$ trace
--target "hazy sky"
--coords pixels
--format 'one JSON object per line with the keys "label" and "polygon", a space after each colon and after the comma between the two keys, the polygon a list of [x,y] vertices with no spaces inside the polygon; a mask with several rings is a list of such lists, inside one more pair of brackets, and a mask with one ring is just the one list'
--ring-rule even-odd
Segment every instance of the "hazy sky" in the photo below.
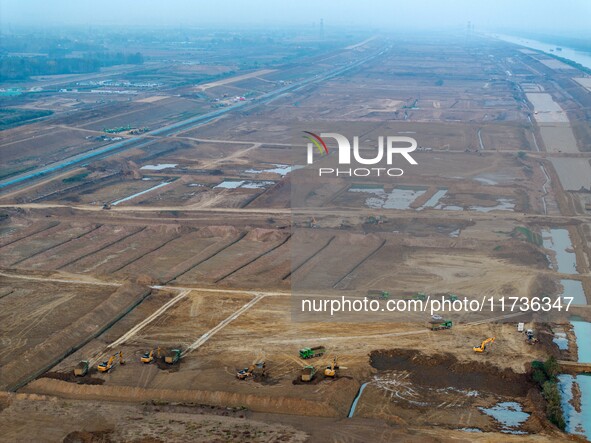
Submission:
{"label": "hazy sky", "polygon": [[506,27],[543,32],[557,32],[588,33],[591,28],[591,0],[365,0],[207,0],[0,0],[0,26],[25,24],[30,25],[70,24],[75,25],[99,25],[103,24],[130,25],[263,25],[274,27],[285,25],[306,26],[324,19],[325,27],[354,25],[396,29],[412,27],[422,28],[464,27],[470,19],[478,29],[490,29],[494,27]]}

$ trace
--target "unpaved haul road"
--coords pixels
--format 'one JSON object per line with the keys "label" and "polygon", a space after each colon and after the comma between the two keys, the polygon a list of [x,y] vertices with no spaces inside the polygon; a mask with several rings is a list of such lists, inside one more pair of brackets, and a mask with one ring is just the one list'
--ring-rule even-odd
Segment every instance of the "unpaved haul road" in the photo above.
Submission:
{"label": "unpaved haul road", "polygon": [[134,336],[142,329],[161,315],[167,310],[178,302],[186,297],[191,291],[189,290],[183,290],[175,297],[163,305],[153,313],[135,326],[126,333],[116,340],[107,346],[107,349],[111,349],[124,343]]}
{"label": "unpaved haul road", "polygon": [[236,319],[242,314],[248,310],[266,296],[266,295],[262,293],[258,293],[254,298],[217,325],[213,328],[204,334],[197,340],[187,347],[182,353],[181,357],[183,357],[189,353],[203,345],[206,342],[214,335],[221,330],[230,323]]}
{"label": "unpaved haul road", "polygon": [[[346,210],[330,208],[232,208],[206,207],[201,204],[182,206],[143,207],[130,205],[114,207],[107,211],[96,205],[70,205],[54,203],[26,203],[22,204],[13,203],[9,204],[0,204],[1,209],[29,209],[33,210],[46,209],[67,209],[76,211],[99,212],[106,214],[115,215],[131,213],[135,214],[134,219],[144,220],[140,214],[148,214],[153,213],[161,215],[166,212],[201,213],[219,214],[225,216],[235,215],[242,216],[249,214],[265,216],[271,215],[280,216],[313,216],[317,218],[328,216],[348,217],[357,216],[368,216],[375,213],[375,209],[367,208],[347,208]],[[501,220],[513,220],[517,221],[536,220],[563,222],[577,221],[587,223],[591,222],[591,215],[581,214],[573,216],[519,213],[507,211],[494,212],[492,217]],[[392,209],[381,209],[386,215],[399,218],[431,218],[442,211],[436,210],[412,211]],[[449,221],[470,219],[475,220],[491,220],[491,214],[474,211],[447,211],[446,217]],[[165,218],[158,218],[159,221]]]}

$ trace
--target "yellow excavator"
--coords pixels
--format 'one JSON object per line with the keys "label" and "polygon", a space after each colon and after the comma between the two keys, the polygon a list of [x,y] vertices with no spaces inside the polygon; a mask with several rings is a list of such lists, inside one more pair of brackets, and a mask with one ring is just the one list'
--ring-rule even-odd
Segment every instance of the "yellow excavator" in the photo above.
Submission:
{"label": "yellow excavator", "polygon": [[107,372],[112,369],[115,363],[115,359],[119,356],[119,364],[124,366],[125,362],[123,358],[123,354],[121,351],[119,353],[114,354],[110,357],[108,361],[104,361],[97,366],[98,371],[101,372]]}
{"label": "yellow excavator", "polygon": [[492,338],[488,338],[482,342],[480,346],[477,346],[473,347],[473,351],[476,352],[481,353],[486,351],[487,346],[492,344],[495,340],[495,337],[490,337]]}
{"label": "yellow excavator", "polygon": [[161,348],[159,347],[155,349],[152,349],[148,352],[144,353],[140,359],[142,363],[148,364],[153,362],[154,360],[154,354],[156,351],[156,358],[160,358],[161,354],[160,356]]}
{"label": "yellow excavator", "polygon": [[336,377],[339,367],[337,363],[337,358],[339,357],[334,357],[334,358],[330,366],[326,367],[324,371],[324,376],[327,377],[332,377],[332,378]]}

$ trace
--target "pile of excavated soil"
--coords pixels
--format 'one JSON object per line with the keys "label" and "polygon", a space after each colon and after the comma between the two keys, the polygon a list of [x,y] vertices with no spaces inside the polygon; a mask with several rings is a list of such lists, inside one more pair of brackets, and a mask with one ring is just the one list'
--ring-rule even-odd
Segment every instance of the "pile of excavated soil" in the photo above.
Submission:
{"label": "pile of excavated soil", "polygon": [[252,411],[326,417],[345,417],[355,396],[360,386],[355,380],[339,379],[334,383],[330,383],[321,399],[317,400],[281,395],[250,394],[233,392],[196,390],[146,389],[128,386],[92,385],[80,385],[47,378],[40,378],[30,383],[21,390],[26,393],[38,393],[56,396],[64,398],[139,403],[150,401],[189,403],[190,402],[222,407],[244,407]]}
{"label": "pile of excavated soil", "polygon": [[246,240],[262,242],[274,242],[279,241],[285,238],[286,233],[278,230],[272,229],[255,228],[248,233],[245,237]]}
{"label": "pile of excavated soil", "polygon": [[80,384],[101,385],[106,381],[103,379],[93,377],[89,374],[82,376],[77,376],[73,374],[73,371],[68,373],[60,372],[51,372],[51,371],[46,373],[41,377],[46,378],[54,379]]}
{"label": "pile of excavated soil", "polygon": [[409,371],[411,382],[418,384],[435,388],[443,388],[452,387],[458,389],[484,391],[500,395],[519,397],[526,396],[532,385],[526,374],[518,374],[509,369],[501,369],[485,362],[459,362],[454,355],[446,353],[427,355],[414,350],[402,349],[394,349],[390,350],[375,350],[370,355],[370,365],[380,371],[394,370]]}
{"label": "pile of excavated soil", "polygon": [[518,240],[512,240],[498,246],[494,251],[492,255],[515,264],[523,266],[531,266],[538,269],[548,269],[549,263],[546,253],[534,245]]}

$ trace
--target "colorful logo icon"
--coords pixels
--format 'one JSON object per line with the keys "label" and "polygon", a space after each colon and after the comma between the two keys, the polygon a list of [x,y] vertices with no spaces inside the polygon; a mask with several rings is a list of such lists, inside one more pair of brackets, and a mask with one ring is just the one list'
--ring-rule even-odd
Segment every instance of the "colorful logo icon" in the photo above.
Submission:
{"label": "colorful logo icon", "polygon": [[305,135],[302,137],[313,143],[313,145],[317,148],[319,153],[328,155],[329,151],[326,144],[323,139],[319,136],[311,132],[307,131],[303,131],[304,133],[309,135]]}

